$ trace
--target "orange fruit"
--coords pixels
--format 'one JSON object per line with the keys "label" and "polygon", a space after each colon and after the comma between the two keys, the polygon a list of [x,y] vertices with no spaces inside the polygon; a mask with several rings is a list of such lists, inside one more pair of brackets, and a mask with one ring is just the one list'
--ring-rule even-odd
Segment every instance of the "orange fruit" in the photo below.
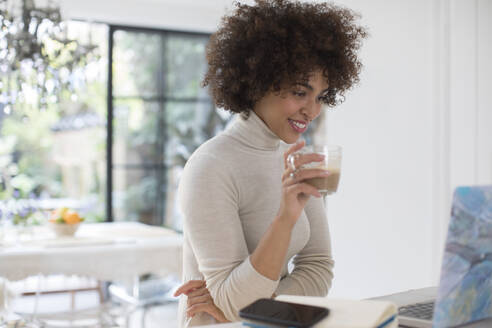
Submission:
{"label": "orange fruit", "polygon": [[63,218],[66,223],[69,224],[75,224],[80,222],[81,221],[80,217],[78,213],[74,211],[68,210],[63,214]]}
{"label": "orange fruit", "polygon": [[51,218],[55,220],[59,219],[59,218],[64,216],[67,211],[69,211],[70,210],[66,207],[62,207],[64,208],[55,209],[57,210],[52,211],[51,216]]}

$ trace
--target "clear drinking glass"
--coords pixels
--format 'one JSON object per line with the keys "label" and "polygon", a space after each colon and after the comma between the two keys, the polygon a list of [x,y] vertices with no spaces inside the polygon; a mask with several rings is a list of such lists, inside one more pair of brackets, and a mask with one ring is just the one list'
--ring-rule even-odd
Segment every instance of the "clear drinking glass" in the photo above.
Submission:
{"label": "clear drinking glass", "polygon": [[[297,152],[289,155],[288,162],[293,170],[312,169],[322,169],[330,171],[330,176],[311,178],[303,181],[317,188],[318,190],[323,196],[330,195],[336,192],[338,187],[341,169],[342,149],[339,145],[318,145],[314,145],[306,146]],[[311,153],[315,153],[324,155],[324,160],[320,162],[313,162],[296,167],[295,165],[296,157],[300,154],[308,154]]]}

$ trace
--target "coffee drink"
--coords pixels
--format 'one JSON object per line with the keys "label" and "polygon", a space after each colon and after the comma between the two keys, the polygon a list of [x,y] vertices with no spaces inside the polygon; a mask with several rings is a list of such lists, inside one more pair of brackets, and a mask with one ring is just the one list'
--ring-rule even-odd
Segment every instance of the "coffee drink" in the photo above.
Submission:
{"label": "coffee drink", "polygon": [[[310,146],[306,146],[300,150],[293,154],[290,154],[287,159],[289,165],[294,172],[299,169],[322,169],[330,172],[330,174],[326,176],[316,177],[303,180],[303,182],[307,183],[313,186],[324,196],[334,194],[337,190],[338,184],[339,184],[342,154],[341,147],[336,145],[314,145]],[[306,162],[298,167],[296,165],[296,158],[299,159],[299,156],[314,153],[323,155],[324,159],[321,161]]]}
{"label": "coffee drink", "polygon": [[325,177],[321,177],[311,178],[303,181],[317,188],[319,192],[323,195],[329,195],[335,193],[337,189],[340,177],[340,170],[329,170],[331,174]]}

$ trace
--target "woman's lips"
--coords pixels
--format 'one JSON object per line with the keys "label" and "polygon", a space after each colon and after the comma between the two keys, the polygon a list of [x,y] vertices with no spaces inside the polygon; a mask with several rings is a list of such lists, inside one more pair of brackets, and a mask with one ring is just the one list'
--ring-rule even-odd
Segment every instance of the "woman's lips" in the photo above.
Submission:
{"label": "woman's lips", "polygon": [[305,132],[307,129],[308,124],[307,123],[303,121],[299,121],[290,119],[288,119],[288,121],[291,126],[296,132],[301,133]]}

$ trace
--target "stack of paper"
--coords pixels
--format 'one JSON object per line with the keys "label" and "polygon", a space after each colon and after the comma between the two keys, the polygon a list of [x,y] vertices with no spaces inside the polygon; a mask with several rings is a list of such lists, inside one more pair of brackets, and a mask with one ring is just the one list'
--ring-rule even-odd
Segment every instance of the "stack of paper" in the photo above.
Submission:
{"label": "stack of paper", "polygon": [[314,326],[318,328],[394,328],[398,327],[397,312],[397,308],[395,304],[385,301],[363,300],[345,300],[322,297],[294,296],[292,295],[281,295],[276,297],[276,300],[294,303],[298,303],[318,306],[330,309],[330,315]]}

